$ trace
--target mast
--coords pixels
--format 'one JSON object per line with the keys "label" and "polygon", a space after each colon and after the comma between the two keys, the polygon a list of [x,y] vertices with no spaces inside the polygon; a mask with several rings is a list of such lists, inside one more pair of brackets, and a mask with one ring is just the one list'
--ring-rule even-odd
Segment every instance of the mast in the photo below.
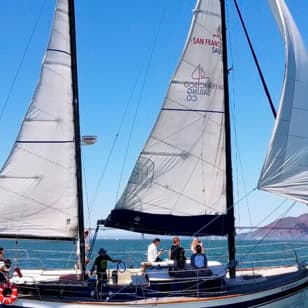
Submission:
{"label": "mast", "polygon": [[226,148],[226,189],[227,211],[227,216],[231,226],[232,226],[228,232],[227,236],[228,240],[229,264],[229,270],[230,278],[235,278],[236,271],[235,266],[235,233],[234,210],[233,190],[232,171],[231,145],[230,121],[229,98],[228,75],[227,53],[226,32],[225,2],[224,0],[220,0],[221,4],[222,33],[223,55],[224,86],[224,96],[225,118],[225,126]]}
{"label": "mast", "polygon": [[81,143],[80,132],[79,109],[78,84],[77,64],[76,45],[75,16],[74,0],[68,0],[69,13],[70,35],[71,57],[72,76],[72,80],[73,100],[72,99],[73,106],[75,142],[76,164],[77,191],[78,211],[78,228],[80,256],[81,272],[81,279],[84,280],[86,268],[85,263],[85,251],[84,228],[83,199],[82,188],[82,179],[81,156]]}

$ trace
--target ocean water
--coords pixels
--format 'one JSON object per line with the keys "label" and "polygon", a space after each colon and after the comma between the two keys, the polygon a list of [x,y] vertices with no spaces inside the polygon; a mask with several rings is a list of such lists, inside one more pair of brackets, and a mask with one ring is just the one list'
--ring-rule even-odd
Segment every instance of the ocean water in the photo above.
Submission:
{"label": "ocean water", "polygon": [[[12,240],[1,240],[0,244],[5,250],[5,258],[10,258],[13,264],[19,266],[23,269],[28,268],[72,268],[76,263],[76,244],[72,242],[20,240],[16,241]],[[237,241],[236,246],[237,247],[236,254],[239,267],[244,268],[268,266],[289,265],[295,264],[297,260],[308,263],[308,242],[304,241],[288,241],[284,242],[278,241]],[[90,268],[99,248],[105,248],[112,258],[123,260],[127,267],[139,267],[140,263],[146,260],[146,251],[151,239],[98,239],[93,247],[93,251],[88,268]],[[209,260],[219,261],[224,264],[228,263],[227,244],[226,240],[212,240],[202,239],[206,254]],[[171,239],[162,239],[160,247],[164,249],[163,259],[167,258],[169,249],[172,243]],[[190,247],[191,239],[182,239],[181,244],[185,249],[187,258],[190,258],[191,254]],[[110,262],[111,269],[115,265]]]}

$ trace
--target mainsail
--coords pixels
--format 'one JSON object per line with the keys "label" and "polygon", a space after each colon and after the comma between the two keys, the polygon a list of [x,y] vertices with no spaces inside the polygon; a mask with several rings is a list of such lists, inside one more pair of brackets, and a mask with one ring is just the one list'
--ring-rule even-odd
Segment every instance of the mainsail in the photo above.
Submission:
{"label": "mainsail", "polygon": [[77,199],[73,112],[73,106],[70,35],[70,29],[68,11],[68,1],[58,0],[51,36],[46,54],[43,60],[40,78],[31,104],[24,119],[18,136],[14,146],[0,174],[0,236],[4,237],[45,238],[77,238]]}
{"label": "mainsail", "polygon": [[233,222],[227,216],[226,185],[226,149],[224,91],[224,77],[221,9],[221,1],[215,0],[208,1],[198,1],[194,11],[192,23],[180,62],[170,83],[169,88],[156,123],[138,159],[124,192],[106,221],[105,226],[114,227],[147,233],[172,234],[211,234],[224,235],[229,232]]}
{"label": "mainsail", "polygon": [[285,73],[282,91],[278,113],[273,133],[258,184],[258,188],[302,202],[308,203],[308,94],[308,55],[300,34],[292,17],[283,0],[269,0],[272,10],[277,22],[285,43],[286,59]]}

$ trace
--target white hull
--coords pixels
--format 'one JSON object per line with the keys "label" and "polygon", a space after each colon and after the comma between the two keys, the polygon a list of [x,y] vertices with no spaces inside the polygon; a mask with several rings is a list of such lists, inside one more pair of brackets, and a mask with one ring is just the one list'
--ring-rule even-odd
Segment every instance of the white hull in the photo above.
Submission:
{"label": "white hull", "polygon": [[[215,300],[204,298],[176,298],[171,300],[161,299],[150,299],[125,303],[113,303],[91,302],[88,303],[75,301],[76,302],[67,303],[59,301],[53,301],[53,302],[23,299],[19,299],[13,304],[18,307],[31,307],[35,308],[60,307],[70,308],[79,307],[115,307],[146,307],[158,305],[161,307],[195,307],[193,308],[202,307],[235,307],[249,301],[262,298],[272,294],[275,294],[282,290],[272,290],[265,292],[252,294],[244,296],[238,296],[234,298],[219,298]],[[308,307],[308,290],[307,288],[303,290],[295,293],[288,296],[269,301],[263,304],[259,304],[248,306],[246,307],[269,307],[273,308],[292,307]]]}
{"label": "white hull", "polygon": [[[31,307],[35,308],[56,307],[63,307],[67,308],[80,307],[131,307],[147,307],[151,306],[168,307],[228,307],[232,308],[241,307],[272,307],[276,308],[289,307],[308,307],[308,273],[295,281],[283,284],[278,287],[268,289],[260,291],[255,290],[244,294],[239,294],[239,292],[232,294],[219,294],[218,292],[216,297],[174,297],[148,298],[144,300],[121,302],[81,301],[73,298],[70,302],[62,300],[56,298],[52,300],[36,300],[25,297],[19,297],[13,305],[16,307]],[[252,286],[253,281],[248,282]],[[237,281],[235,284],[241,282]]]}

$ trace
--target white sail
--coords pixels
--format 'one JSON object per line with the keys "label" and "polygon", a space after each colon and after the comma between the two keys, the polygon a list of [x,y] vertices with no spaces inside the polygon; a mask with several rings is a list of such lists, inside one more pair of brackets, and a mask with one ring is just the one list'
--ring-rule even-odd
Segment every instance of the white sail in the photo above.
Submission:
{"label": "white sail", "polygon": [[0,174],[0,235],[14,235],[24,237],[76,238],[77,226],[76,169],[75,165],[74,132],[72,98],[72,86],[68,5],[66,0],[58,0],[51,36],[46,54],[43,60],[40,78],[32,102],[23,121],[20,131],[14,146]]}
{"label": "white sail", "polygon": [[291,15],[286,5],[283,0],[269,0],[274,15],[279,27],[285,43],[286,59],[285,73],[281,98],[277,117],[271,140],[258,185],[260,189],[268,191],[299,201],[308,203],[308,99],[308,55],[299,32]]}
{"label": "white sail", "polygon": [[221,25],[221,13],[220,0],[198,1],[194,12],[194,16],[183,53],[175,73],[170,83],[169,88],[156,123],[139,157],[124,193],[117,204],[115,209],[127,209],[145,213],[181,216],[218,215],[226,213],[226,175],[224,105],[224,92]]}

